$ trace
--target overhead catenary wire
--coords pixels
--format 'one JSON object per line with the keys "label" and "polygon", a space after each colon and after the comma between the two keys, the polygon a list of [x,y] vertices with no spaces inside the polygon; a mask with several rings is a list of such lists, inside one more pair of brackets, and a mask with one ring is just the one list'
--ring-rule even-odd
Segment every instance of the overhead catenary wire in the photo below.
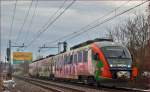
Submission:
{"label": "overhead catenary wire", "polygon": [[10,41],[11,39],[13,28],[14,21],[15,17],[17,4],[17,0],[15,0],[15,4],[13,9],[13,13],[12,20],[10,26],[9,39]]}
{"label": "overhead catenary wire", "polygon": [[27,31],[24,37],[25,37],[23,42],[25,43],[26,40],[28,40],[29,35],[28,37],[29,33],[29,32],[32,26],[35,16],[38,5],[38,0],[36,0],[35,3],[35,7],[33,11],[33,14],[29,23],[29,26],[27,27]]}
{"label": "overhead catenary wire", "polygon": [[[103,24],[110,21],[119,16],[121,16],[121,15],[130,11],[146,3],[150,1],[145,1],[141,3],[130,8],[126,10],[124,10],[124,11],[114,15],[114,16],[108,18],[97,24],[96,25],[85,30],[79,30],[78,32],[76,31],[68,35],[66,35],[56,40],[50,42],[48,43],[53,43],[61,40],[62,39],[67,38],[67,39],[63,41],[67,41],[77,37],[86,32],[90,31],[90,30],[102,25]],[[75,34],[77,35],[72,36],[70,35]],[[94,31],[95,31],[95,30],[94,29]],[[70,38],[70,36],[71,36],[71,37]]]}
{"label": "overhead catenary wire", "polygon": [[43,33],[56,21],[61,15],[63,15],[66,10],[72,6],[72,4],[76,1],[74,0],[61,12],[52,22],[51,21],[49,25],[48,23],[48,26],[44,29],[41,31],[40,32],[36,37],[37,38],[35,38],[29,43],[28,47],[32,45],[41,35]]}
{"label": "overhead catenary wire", "polygon": [[[2,56],[1,55],[2,55],[1,53],[2,49],[1,51],[2,46],[1,48],[2,40],[2,35],[1,24],[1,20],[0,22],[0,63],[2,60]],[[0,11],[1,9],[1,1],[0,3]],[[1,11],[0,13],[0,19],[1,17]]]}
{"label": "overhead catenary wire", "polygon": [[87,28],[88,26],[89,28],[91,24],[92,26],[92,24],[97,22],[101,20],[102,19],[103,19],[111,14],[115,12],[125,5],[129,3],[129,2],[133,0],[128,0],[128,1],[120,5],[116,8],[109,12],[98,18],[85,26],[79,29],[79,30],[72,33],[66,35],[62,37],[60,37],[60,38],[50,42],[47,42],[44,44],[48,43],[52,43],[57,42],[65,38],[68,38],[73,35],[76,34],[81,31]]}
{"label": "overhead catenary wire", "polygon": [[47,31],[47,30],[59,17],[64,14],[67,9],[71,7],[76,0],[73,0],[60,14],[51,22],[48,24],[46,28],[41,31],[40,32],[27,46],[25,47],[30,47],[41,35],[43,33],[46,31]]}
{"label": "overhead catenary wire", "polygon": [[[86,30],[86,32],[88,30],[90,30],[105,23],[113,19],[116,17],[117,17],[135,8],[149,1],[145,1],[145,2],[139,4],[124,11],[115,15],[115,16],[108,18],[101,22],[95,26],[91,27],[91,28]],[[77,34],[79,32],[73,32],[73,34]],[[85,30],[83,30],[81,31],[84,33],[83,31],[85,31]],[[57,40],[53,41],[53,42],[57,42],[55,41]],[[80,33],[79,33],[80,35],[82,34]],[[103,21],[104,23],[102,23]],[[66,37],[68,37],[67,35]],[[106,22],[106,20],[107,20],[107,21]],[[64,35],[64,37],[65,37],[65,36]],[[70,36],[69,35],[69,37],[70,37]],[[66,38],[66,40],[67,40],[67,39]],[[32,45],[32,44],[31,43],[31,45]]]}
{"label": "overhead catenary wire", "polygon": [[65,40],[65,41],[70,40],[81,35],[82,34],[91,30],[92,29],[97,27],[105,23],[110,21],[111,20],[112,20],[117,17],[131,10],[144,4],[148,2],[149,1],[144,1],[146,2],[143,2],[133,7],[122,12],[117,14],[116,15],[106,19],[103,21],[99,23],[92,27],[85,30],[81,31],[81,33],[77,33],[77,34]]}
{"label": "overhead catenary wire", "polygon": [[117,17],[131,10],[132,10],[137,7],[146,3],[147,2],[149,1],[144,1],[146,2],[143,2],[137,5],[122,12],[117,14],[114,16],[108,18],[97,24],[96,25],[85,30],[82,30],[78,32],[77,32],[72,33],[76,35],[74,35],[70,37],[70,36],[66,39],[64,40],[67,41],[77,37],[86,32],[90,31],[90,30],[95,28],[105,23],[110,21],[111,20],[112,20]]}
{"label": "overhead catenary wire", "polygon": [[65,3],[67,0],[64,0],[64,1],[56,12],[50,16],[47,22],[43,24],[43,26],[38,30],[37,34],[39,34],[51,21],[60,10],[64,7]]}
{"label": "overhead catenary wire", "polygon": [[21,40],[19,39],[21,35],[21,33],[23,30],[25,24],[29,15],[33,2],[33,0],[31,0],[31,2],[28,9],[24,19],[22,24],[17,35],[16,39],[15,40],[17,44],[17,41]]}

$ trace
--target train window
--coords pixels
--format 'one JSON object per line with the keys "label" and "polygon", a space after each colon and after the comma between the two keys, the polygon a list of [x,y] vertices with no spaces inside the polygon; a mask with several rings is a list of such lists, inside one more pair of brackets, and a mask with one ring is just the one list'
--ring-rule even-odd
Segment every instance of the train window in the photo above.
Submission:
{"label": "train window", "polygon": [[64,58],[64,56],[62,56],[62,64],[65,65]]}
{"label": "train window", "polygon": [[57,62],[57,57],[55,57],[55,62]]}
{"label": "train window", "polygon": [[62,62],[62,56],[60,54],[59,59],[60,64],[59,62],[61,68]]}
{"label": "train window", "polygon": [[64,65],[68,64],[67,63],[67,57],[68,56],[64,55]]}
{"label": "train window", "polygon": [[52,57],[51,62],[52,66],[54,66],[54,61]]}
{"label": "train window", "polygon": [[73,59],[73,55],[71,55],[70,58],[70,64],[72,64]]}
{"label": "train window", "polygon": [[131,57],[127,50],[127,49],[124,48],[120,46],[105,46],[107,47],[103,47],[101,48],[104,53],[104,54],[106,57],[107,58],[127,58],[131,59]]}
{"label": "train window", "polygon": [[58,69],[60,66],[60,57],[58,57]]}
{"label": "train window", "polygon": [[83,62],[87,62],[88,56],[88,51],[85,51],[84,49],[83,54]]}
{"label": "train window", "polygon": [[97,52],[94,56],[95,61],[96,60],[99,60],[99,54]]}
{"label": "train window", "polygon": [[61,66],[63,66],[63,56],[61,56]]}
{"label": "train window", "polygon": [[78,53],[78,62],[82,62],[82,51],[81,51],[79,52]]}
{"label": "train window", "polygon": [[77,63],[78,59],[77,61],[77,54],[74,54],[74,58],[73,62],[76,63]]}
{"label": "train window", "polygon": [[93,60],[95,58],[95,54],[93,50],[92,52],[92,58]]}
{"label": "train window", "polygon": [[64,64],[68,64],[68,56],[66,54],[66,63]]}
{"label": "train window", "polygon": [[70,55],[68,55],[67,58],[67,64],[70,64]]}
{"label": "train window", "polygon": [[56,62],[54,62],[55,70],[56,72]]}
{"label": "train window", "polygon": [[58,64],[57,60],[55,63],[56,65],[56,70],[58,66]]}
{"label": "train window", "polygon": [[66,56],[66,63],[67,65],[69,60],[67,59],[70,57]]}
{"label": "train window", "polygon": [[58,61],[60,64],[60,60],[61,60],[59,55],[58,57]]}

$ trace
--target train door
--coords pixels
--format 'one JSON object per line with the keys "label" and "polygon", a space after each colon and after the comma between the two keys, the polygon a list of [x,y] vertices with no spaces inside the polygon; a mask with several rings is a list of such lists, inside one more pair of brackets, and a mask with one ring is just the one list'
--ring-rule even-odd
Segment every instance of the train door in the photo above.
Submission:
{"label": "train door", "polygon": [[54,63],[53,56],[50,60],[50,78],[54,78]]}
{"label": "train door", "polygon": [[73,52],[71,52],[70,57],[69,70],[69,74],[72,79],[74,74],[73,73],[74,69],[73,71],[74,67],[73,60]]}
{"label": "train door", "polygon": [[68,52],[67,58],[66,71],[66,76],[67,74],[66,78],[69,78],[70,76],[70,65],[69,67],[70,63],[70,54]]}
{"label": "train door", "polygon": [[89,49],[88,52],[88,70],[90,75],[94,75],[95,69],[95,65],[97,64],[94,63],[92,57],[93,59],[93,53],[92,49]]}
{"label": "train door", "polygon": [[66,78],[67,73],[66,69],[67,63],[67,56],[68,55],[64,54],[64,73],[63,77]]}
{"label": "train door", "polygon": [[49,75],[53,74],[52,73],[52,66],[51,57],[49,60]]}
{"label": "train door", "polygon": [[83,49],[83,66],[82,64],[83,68],[83,73],[84,75],[88,75],[88,48],[84,48],[86,49]]}
{"label": "train door", "polygon": [[88,73],[88,49],[84,49],[78,52],[78,75],[87,75]]}
{"label": "train door", "polygon": [[56,73],[55,70],[56,72],[56,65],[55,56],[52,60],[53,62],[52,67],[53,65],[52,70],[55,78]]}
{"label": "train door", "polygon": [[81,50],[79,51],[78,52],[78,63],[77,67],[78,75],[83,75],[84,74],[84,70],[83,59],[83,51]]}
{"label": "train door", "polygon": [[73,66],[74,66],[72,71],[74,78],[77,78],[77,72],[78,60],[78,54],[79,53],[75,52],[73,54]]}

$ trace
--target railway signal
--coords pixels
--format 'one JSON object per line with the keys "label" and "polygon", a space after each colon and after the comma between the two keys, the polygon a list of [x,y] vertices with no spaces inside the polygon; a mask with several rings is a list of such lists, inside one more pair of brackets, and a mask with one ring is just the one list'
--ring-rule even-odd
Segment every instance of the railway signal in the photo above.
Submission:
{"label": "railway signal", "polygon": [[7,56],[7,61],[10,61],[10,48],[7,48],[7,52],[6,50]]}

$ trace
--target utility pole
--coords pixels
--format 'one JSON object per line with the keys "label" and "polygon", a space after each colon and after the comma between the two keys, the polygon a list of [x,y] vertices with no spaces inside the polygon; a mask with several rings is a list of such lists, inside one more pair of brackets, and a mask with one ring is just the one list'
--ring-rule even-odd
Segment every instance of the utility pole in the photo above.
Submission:
{"label": "utility pole", "polygon": [[11,40],[9,40],[9,50],[8,48],[9,52],[8,50],[9,56],[8,58],[10,59],[8,60],[11,65]]}
{"label": "utility pole", "polygon": [[150,3],[149,1],[148,8],[148,33],[149,43],[150,45]]}
{"label": "utility pole", "polygon": [[58,52],[59,54],[61,50],[61,46],[59,45],[63,44],[63,52],[66,52],[67,50],[67,42],[63,41],[65,42],[58,42]]}
{"label": "utility pole", "polygon": [[11,60],[11,40],[9,40],[9,47],[7,49],[7,58],[9,66],[9,71],[7,75],[8,78],[12,79],[12,73]]}
{"label": "utility pole", "polygon": [[[1,13],[0,15],[0,62],[1,60],[2,56],[1,49],[2,44],[1,46],[2,43],[1,40],[2,42],[2,38],[1,35],[2,37],[1,33],[2,34],[1,30],[2,32],[1,27]],[[1,5],[0,8],[1,10]],[[1,0],[0,2],[1,4]]]}
{"label": "utility pole", "polygon": [[24,42],[23,45],[18,46],[20,45],[14,45],[13,47],[11,40],[9,40],[9,47],[7,49],[7,60],[11,65],[11,48],[15,48],[18,47],[22,48],[25,47]]}
{"label": "utility pole", "polygon": [[7,49],[7,53],[6,51],[7,55],[7,60],[9,63],[9,72],[8,77],[11,78],[12,78],[12,72],[11,59],[11,48],[14,47],[12,48],[19,47],[25,47],[24,44],[20,46],[12,46],[12,43],[10,39],[9,41],[8,44],[9,42],[9,47]]}

